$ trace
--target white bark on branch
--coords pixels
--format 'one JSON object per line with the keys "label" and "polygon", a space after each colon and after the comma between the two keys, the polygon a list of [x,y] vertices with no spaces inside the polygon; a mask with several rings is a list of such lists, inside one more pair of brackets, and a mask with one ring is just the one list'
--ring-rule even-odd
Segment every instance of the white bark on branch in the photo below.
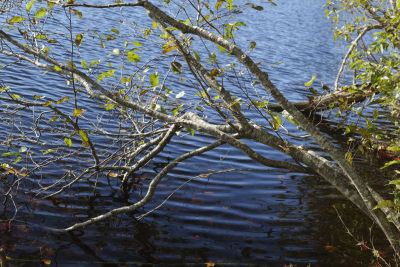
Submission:
{"label": "white bark on branch", "polygon": [[187,159],[201,154],[211,150],[223,144],[223,141],[216,141],[216,142],[186,153],[178,157],[163,168],[150,183],[146,195],[142,199],[134,204],[114,209],[104,214],[98,216],[64,229],[61,230],[66,231],[72,231],[79,228],[85,227],[89,225],[109,218],[118,214],[130,212],[134,211],[142,207],[151,200],[155,192],[157,186],[163,177],[166,175],[181,162]]}
{"label": "white bark on branch", "polygon": [[399,251],[399,244],[393,240],[399,240],[399,235],[395,233],[389,228],[384,223],[386,216],[382,210],[373,210],[377,203],[366,186],[363,180],[349,163],[341,152],[311,123],[308,120],[274,85],[269,79],[268,75],[260,69],[254,61],[237,46],[221,37],[210,32],[195,26],[187,25],[174,19],[152,4],[148,1],[144,0],[138,0],[143,3],[143,7],[155,18],[180,30],[184,33],[189,33],[197,35],[223,47],[231,54],[235,56],[261,83],[264,87],[279,104],[292,115],[299,125],[309,133],[314,139],[339,165],[348,179],[349,183],[355,186],[358,193],[367,207],[375,221],[381,228],[387,237],[395,251]]}
{"label": "white bark on branch", "polygon": [[129,171],[125,173],[123,178],[122,181],[122,185],[124,186],[132,173],[142,167],[146,164],[154,157],[164,149],[164,147],[168,144],[175,133],[178,129],[177,125],[172,125],[159,141],[157,145],[154,149],[148,153],[134,164]]}
{"label": "white bark on branch", "polygon": [[355,40],[351,42],[351,44],[346,53],[344,58],[343,59],[337,74],[334,84],[334,90],[337,91],[338,89],[338,85],[340,77],[341,76],[345,66],[346,66],[348,58],[363,36],[369,31],[373,29],[376,29],[380,27],[379,25],[371,25],[366,27],[358,34],[358,35],[355,39]]}

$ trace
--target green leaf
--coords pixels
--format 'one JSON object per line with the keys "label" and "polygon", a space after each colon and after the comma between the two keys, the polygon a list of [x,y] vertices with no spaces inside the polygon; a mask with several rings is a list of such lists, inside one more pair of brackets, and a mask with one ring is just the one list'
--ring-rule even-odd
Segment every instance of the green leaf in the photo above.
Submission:
{"label": "green leaf", "polygon": [[256,46],[256,42],[254,41],[250,41],[250,45],[249,49],[252,50],[254,50]]}
{"label": "green leaf", "polygon": [[352,153],[353,152],[349,151],[345,153],[345,157],[350,164],[352,164]]}
{"label": "green leaf", "polygon": [[217,0],[217,3],[215,5],[215,9],[218,10],[222,5],[225,1],[226,0]]}
{"label": "green leaf", "polygon": [[73,146],[72,145],[72,140],[69,138],[64,138],[64,143],[69,147]]}
{"label": "green leaf", "polygon": [[104,43],[101,37],[98,32],[93,30],[92,32],[97,35],[100,41],[100,45],[102,48],[106,48],[105,47]]}
{"label": "green leaf", "polygon": [[193,137],[195,133],[193,129],[188,127],[186,129]]}
{"label": "green leaf", "polygon": [[81,11],[75,9],[71,9],[71,12],[76,15],[77,15],[80,20],[82,17],[83,16]]}
{"label": "green leaf", "polygon": [[148,37],[151,33],[152,29],[150,28],[148,28],[144,30],[144,38]]}
{"label": "green leaf", "polygon": [[151,83],[153,87],[155,87],[159,85],[159,75],[156,73],[152,73],[149,78]]}
{"label": "green leaf", "polygon": [[170,41],[164,45],[163,46],[162,48],[163,50],[162,54],[165,54],[173,50],[178,48],[178,45],[176,45],[174,40],[172,40]]}
{"label": "green leaf", "polygon": [[131,51],[128,51],[127,54],[127,59],[132,62],[135,63],[140,62],[140,56]]}
{"label": "green leaf", "polygon": [[54,151],[56,150],[53,149],[49,149],[45,151],[44,150],[40,150],[42,153],[42,155],[45,155]]}
{"label": "green leaf", "polygon": [[81,64],[84,69],[88,69],[88,65],[87,65],[85,60],[83,60],[82,59]]}
{"label": "green leaf", "polygon": [[280,128],[282,122],[280,117],[279,114],[274,114],[274,119],[276,123],[273,123],[274,129],[277,130]]}
{"label": "green leaf", "polygon": [[174,73],[179,74],[182,72],[182,64],[178,63],[180,62],[173,61],[172,63],[171,61],[171,69]]}
{"label": "green leaf", "polygon": [[215,77],[219,77],[220,75],[220,74],[219,70],[218,70],[214,68],[214,70],[213,68],[210,72],[210,75],[211,79],[215,79]]}
{"label": "green leaf", "polygon": [[246,24],[240,21],[239,21],[235,23],[234,22],[234,26],[238,27],[241,26],[248,26]]}
{"label": "green leaf", "polygon": [[176,108],[171,111],[174,116],[177,116],[178,115],[180,110],[182,107],[182,105],[178,105],[177,108]]}
{"label": "green leaf", "polygon": [[17,23],[23,21],[27,20],[26,19],[22,17],[19,16],[15,16],[13,17],[8,21],[7,22],[7,23],[13,25],[11,24]]}
{"label": "green leaf", "polygon": [[122,77],[121,80],[121,82],[126,83],[131,82],[132,78],[132,77],[127,78],[129,77]]}
{"label": "green leaf", "polygon": [[46,13],[46,9],[43,7],[41,7],[35,14],[35,18],[38,18],[43,17]]}
{"label": "green leaf", "polygon": [[200,57],[198,53],[199,52],[193,51],[194,56],[196,60],[196,61],[200,63]]}
{"label": "green leaf", "polygon": [[99,75],[98,74],[97,81],[98,82],[105,78],[106,77],[114,77],[115,69],[110,69],[112,70],[108,70],[107,72],[104,72]]}
{"label": "green leaf", "polygon": [[36,34],[35,39],[48,39],[48,36],[44,35],[43,35],[39,34],[41,35],[37,35]]}
{"label": "green leaf", "polygon": [[390,161],[384,164],[384,166],[379,169],[383,169],[395,164],[400,164],[400,160],[394,160]]}
{"label": "green leaf", "polygon": [[49,106],[54,102],[52,101],[48,101],[42,105],[44,106],[42,107],[46,107]]}
{"label": "green leaf", "polygon": [[382,200],[381,202],[376,205],[373,209],[374,210],[382,208],[393,207],[396,205],[392,202],[394,201],[388,200]]}
{"label": "green leaf", "polygon": [[246,3],[246,5],[250,5],[251,7],[252,8],[258,11],[262,11],[264,8],[262,6],[258,6],[251,3]]}
{"label": "green leaf", "polygon": [[49,119],[50,124],[51,123],[52,123],[58,120],[59,118],[56,116],[55,116]]}
{"label": "green leaf", "polygon": [[102,37],[105,38],[107,41],[111,41],[116,39],[116,37],[112,35],[107,34]]}
{"label": "green leaf", "polygon": [[304,86],[310,87],[313,83],[316,77],[316,75],[313,75],[311,80],[303,85],[306,85]]}
{"label": "green leaf", "polygon": [[67,61],[66,64],[67,65],[73,69],[76,69],[76,65],[72,62],[71,61]]}
{"label": "green leaf", "polygon": [[30,12],[31,9],[35,1],[36,0],[31,0],[31,1],[27,3],[25,7],[27,12]]}
{"label": "green leaf", "polygon": [[21,156],[16,157],[18,158],[11,164],[16,164],[17,163],[21,160]]}
{"label": "green leaf", "polygon": [[106,107],[107,112],[108,111],[114,108],[115,106],[115,104],[107,104]]}
{"label": "green leaf", "polygon": [[97,66],[99,64],[100,60],[92,60],[90,64],[90,66]]}
{"label": "green leaf", "polygon": [[74,117],[78,117],[86,110],[77,108],[75,109],[74,110],[73,115]]}
{"label": "green leaf", "polygon": [[166,33],[167,34],[163,34],[158,37],[165,39],[172,37],[170,34]]}
{"label": "green leaf", "polygon": [[84,35],[83,33],[80,33],[76,35],[75,41],[74,41],[77,46],[79,47],[81,45]]}
{"label": "green leaf", "polygon": [[62,67],[61,69],[60,67],[56,65],[55,64],[53,68],[57,71],[62,71]]}
{"label": "green leaf", "polygon": [[396,179],[398,180],[393,180],[389,182],[389,184],[398,185],[400,185],[400,179]]}
{"label": "green leaf", "polygon": [[114,32],[115,34],[119,35],[120,33],[118,29],[112,28],[110,31]]}
{"label": "green leaf", "polygon": [[89,139],[87,133],[83,130],[79,130],[79,134],[82,140],[82,145],[85,147],[89,146]]}
{"label": "green leaf", "polygon": [[132,41],[132,44],[136,46],[141,47],[143,44],[141,42],[137,41]]}
{"label": "green leaf", "polygon": [[209,53],[209,58],[213,61],[211,62],[216,63],[216,54],[214,53]]}
{"label": "green leaf", "polygon": [[69,99],[70,98],[66,96],[62,98],[57,101],[56,100],[56,104],[59,104]]}

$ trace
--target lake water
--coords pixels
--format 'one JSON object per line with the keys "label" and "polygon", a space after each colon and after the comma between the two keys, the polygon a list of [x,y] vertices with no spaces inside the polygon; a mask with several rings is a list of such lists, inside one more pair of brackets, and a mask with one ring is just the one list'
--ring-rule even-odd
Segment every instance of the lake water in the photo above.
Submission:
{"label": "lake water", "polygon": [[[347,225],[360,240],[370,238],[363,231],[371,224],[319,177],[273,170],[267,170],[228,146],[223,146],[198,158],[194,158],[180,165],[164,179],[150,205],[134,214],[122,215],[69,234],[54,232],[44,227],[64,227],[127,203],[108,185],[105,178],[97,180],[97,188],[94,193],[90,183],[82,182],[66,193],[50,200],[33,200],[30,193],[18,195],[16,202],[19,208],[18,214],[9,231],[7,224],[0,225],[0,240],[8,255],[20,266],[40,266],[42,258],[51,260],[51,266],[135,266],[146,263],[175,266],[191,263],[196,266],[206,262],[213,262],[221,264],[216,266],[282,266],[290,263],[302,265],[310,263],[314,266],[361,265],[369,263],[370,255],[356,246],[356,241],[346,234],[333,205],[337,207]],[[278,1],[278,6],[265,4],[262,12],[250,10],[239,18],[249,26],[238,33],[238,43],[245,45],[248,40],[257,41],[257,48],[252,54],[256,61],[260,61],[274,83],[293,101],[305,100],[306,91],[303,84],[311,79],[313,74],[317,75],[316,83],[322,82],[332,85],[345,48],[333,42],[330,23],[324,16],[323,1],[315,0]],[[44,75],[21,64],[0,69],[0,80],[23,95],[42,94],[51,97],[68,94],[70,89],[61,78],[48,74]],[[176,156],[208,141],[207,137],[194,137],[174,138],[160,158],[139,175],[143,178],[150,177]],[[76,25],[77,31],[100,26],[110,30],[119,18],[119,11],[96,10],[89,13],[80,24]],[[213,171],[234,169],[256,169],[260,171],[245,171],[227,172],[194,179],[174,194],[164,206],[139,221],[134,218],[158,205],[175,189],[194,176]],[[54,182],[61,171],[75,164],[84,164],[84,154],[80,160],[59,163],[55,162],[40,175],[44,184]],[[81,51],[83,56],[91,58],[104,57],[104,50],[95,46]],[[256,147],[271,158],[282,159],[280,154],[265,147]],[[63,144],[56,132],[46,137],[49,143]],[[139,11],[129,19],[146,22],[145,14]],[[139,182],[136,193],[128,201],[133,203],[144,189]],[[96,114],[97,105],[88,100],[85,107]],[[10,59],[0,56],[1,66],[10,63]],[[0,131],[4,137],[9,129],[4,127]],[[112,51],[112,43],[107,49],[106,55]],[[185,87],[177,83],[178,92]],[[62,56],[63,50],[55,51]]]}

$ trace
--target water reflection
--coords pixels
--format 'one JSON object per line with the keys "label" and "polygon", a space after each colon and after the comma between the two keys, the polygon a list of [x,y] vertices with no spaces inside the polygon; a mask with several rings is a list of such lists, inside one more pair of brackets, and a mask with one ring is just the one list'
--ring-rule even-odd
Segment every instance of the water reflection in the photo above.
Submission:
{"label": "water reflection", "polygon": [[[16,265],[23,266],[42,266],[45,260],[51,260],[51,266],[132,266],[148,263],[176,266],[183,263],[195,263],[214,262],[229,265],[243,265],[248,264],[278,266],[289,263],[302,265],[310,262],[314,266],[365,265],[371,262],[371,255],[356,246],[356,241],[346,234],[332,205],[336,205],[346,224],[360,241],[368,240],[370,223],[318,177],[272,170],[260,172],[254,171],[230,172],[195,179],[173,195],[165,205],[139,221],[134,218],[159,204],[175,189],[197,174],[209,172],[211,168],[218,170],[237,168],[263,168],[245,157],[238,151],[225,146],[178,166],[159,186],[159,190],[150,205],[134,214],[122,215],[71,234],[62,234],[51,228],[66,227],[109,210],[115,207],[132,203],[138,200],[146,189],[139,177],[152,177],[171,159],[195,145],[203,145],[207,140],[204,136],[187,137],[180,139],[174,139],[171,146],[164,151],[160,160],[139,174],[129,195],[119,195],[117,183],[103,177],[90,181],[82,181],[73,188],[57,197],[45,200],[32,200],[30,180],[21,186],[24,192],[15,200],[19,208],[19,215],[10,225],[6,223],[0,224],[0,242]],[[317,79],[328,83],[333,80],[342,50],[331,42],[330,24],[324,19],[320,0],[294,0],[242,19],[250,26],[238,42],[245,42],[256,35],[258,48],[253,55],[262,62],[276,84],[295,101],[305,99],[304,84],[314,74],[319,74]],[[5,68],[1,73],[3,81],[22,91],[21,95],[29,95],[32,91],[52,97],[61,94],[72,94],[61,79],[47,74],[48,85],[43,86],[43,76],[36,77],[33,72],[15,75],[15,68]],[[50,165],[49,171],[42,176],[31,176],[32,181],[40,179],[44,186],[53,182],[61,172],[74,164],[88,164],[83,153],[73,161]],[[283,159],[281,154],[259,145],[256,150],[272,158]],[[83,55],[90,52],[94,58],[105,53],[98,47],[82,51]],[[13,203],[8,202],[2,219],[11,218]],[[55,134],[46,136],[53,143],[61,142],[59,137]],[[89,100],[85,104],[89,110],[96,111],[97,106]],[[107,16],[103,13],[96,13],[98,17]],[[385,247],[375,239],[377,246]],[[95,191],[92,186],[95,181],[97,186]],[[305,141],[296,140],[298,145]],[[272,65],[281,61],[281,65]]]}
{"label": "water reflection", "polygon": [[[70,234],[62,234],[33,224],[58,226],[72,223],[74,217],[81,218],[101,213],[101,202],[105,208],[112,197],[98,194],[95,200],[81,199],[75,203],[65,203],[66,199],[30,203],[30,212],[22,212],[24,220],[14,221],[10,227],[1,225],[1,243],[13,259],[23,259],[28,262],[16,261],[21,266],[40,266],[33,260],[50,259],[55,266],[66,266],[79,263],[80,266],[123,266],[122,262],[139,262],[176,264],[186,262],[200,263],[204,262],[270,264],[277,265],[287,263],[311,263],[321,266],[333,266],[344,263],[367,264],[371,260],[369,252],[363,251],[350,236],[346,234],[332,205],[336,206],[347,226],[358,239],[370,242],[367,230],[372,224],[354,209],[331,188],[316,176],[293,175],[275,173],[268,176],[276,176],[276,180],[260,180],[255,184],[245,186],[237,182],[243,176],[250,177],[259,173],[248,173],[211,176],[207,179],[200,179],[186,185],[185,190],[177,192],[166,205],[138,222],[135,218],[138,214],[124,215]],[[169,191],[183,179],[170,180],[165,183],[160,195]],[[91,201],[96,201],[98,209],[94,210]],[[375,246],[382,246],[379,240],[375,240]],[[162,197],[158,196],[154,202],[159,203]],[[70,208],[56,209],[61,206]],[[373,237],[379,234],[372,232]]]}

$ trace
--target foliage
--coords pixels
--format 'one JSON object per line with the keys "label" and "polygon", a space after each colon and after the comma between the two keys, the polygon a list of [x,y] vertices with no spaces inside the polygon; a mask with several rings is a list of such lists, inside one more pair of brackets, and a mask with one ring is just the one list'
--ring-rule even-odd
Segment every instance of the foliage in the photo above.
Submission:
{"label": "foliage", "polygon": [[[363,120],[356,123],[352,122],[346,126],[346,134],[356,134],[362,137],[363,143],[357,148],[364,153],[376,153],[387,161],[383,164],[382,169],[398,164],[400,137],[399,139],[400,95],[399,71],[400,61],[400,30],[399,26],[400,20],[400,2],[383,0],[377,1],[368,1],[359,0],[355,1],[327,1],[326,8],[326,14],[335,26],[334,33],[335,39],[341,39],[349,43],[348,57],[344,59],[343,64],[347,64],[354,74],[353,82],[368,84],[377,90],[370,96],[366,106],[372,110],[372,116],[364,116],[362,107],[355,108],[347,107]],[[393,191],[397,214],[400,208],[398,198],[398,188]],[[378,121],[383,118],[392,125],[379,126]],[[388,201],[378,204],[385,206]],[[391,200],[389,206],[394,205]]]}
{"label": "foliage", "polygon": [[[203,1],[161,1],[156,4],[143,0],[132,3],[85,4],[78,1],[31,1],[14,1],[6,11],[0,32],[1,52],[8,59],[16,59],[30,66],[43,77],[66,84],[63,95],[48,88],[35,90],[35,96],[26,95],[18,86],[2,86],[0,97],[7,117],[5,123],[11,126],[5,142],[8,150],[3,153],[4,163],[2,172],[19,182],[6,183],[7,190],[14,193],[24,187],[18,185],[21,180],[36,185],[34,197],[50,198],[65,193],[84,181],[95,190],[99,180],[110,185],[112,191],[118,190],[134,202],[62,229],[70,231],[107,219],[112,216],[139,210],[151,200],[162,178],[170,174],[178,164],[225,144],[240,151],[254,161],[271,168],[319,174],[379,225],[396,254],[400,247],[396,242],[400,227],[395,208],[382,201],[380,194],[366,184],[352,164],[352,154],[343,152],[271,82],[268,75],[250,55],[257,47],[254,41],[248,40],[245,51],[235,41],[241,29],[248,26],[240,20],[240,13],[263,11],[262,4],[237,2],[233,0]],[[367,30],[380,29],[391,34],[377,33],[377,39],[368,46],[372,49],[351,49],[350,65],[357,73],[355,80],[365,83],[364,87],[351,86],[347,89],[355,91],[369,87],[377,88],[380,97],[373,93],[368,103],[391,108],[390,119],[396,117],[398,87],[396,81],[397,58],[393,52],[397,47],[397,29],[391,29],[396,20],[390,16],[376,27],[373,21],[375,14],[382,13],[368,1],[328,1],[328,14],[339,24],[339,14],[346,12],[352,14],[335,34],[347,41]],[[175,140],[185,141],[206,135],[205,144],[191,146],[187,153],[176,154],[150,177],[143,188],[148,188],[145,195],[131,191],[136,177],[150,164],[156,165],[165,147],[173,147]],[[340,115],[350,109],[366,120],[366,127],[362,128],[356,124],[347,123],[346,132],[358,132],[366,140],[379,139],[383,132],[373,124],[382,112],[378,107],[376,118],[366,116],[345,99],[331,102]],[[58,179],[48,181],[44,187],[37,172],[45,173],[47,168],[53,168],[58,162],[80,162],[61,170]],[[286,127],[290,122],[310,136],[296,136],[314,141],[320,148],[297,146],[291,143],[291,137],[300,134],[294,130],[290,133]],[[120,23],[93,23],[93,10],[105,16],[115,7],[121,11]],[[280,152],[283,160],[271,159],[248,143],[271,147]],[[361,9],[368,11],[365,18],[350,20]],[[281,110],[282,115],[270,108],[270,102],[276,102]],[[135,12],[148,15],[147,19],[139,20],[133,16]],[[385,65],[372,61],[375,55],[382,56]],[[310,89],[316,75],[304,85]],[[396,8],[387,9],[397,17]],[[54,31],[54,25],[61,25],[60,30]],[[27,171],[17,171],[23,164]],[[275,2],[269,0],[268,5],[275,6]],[[27,127],[16,127],[19,122]],[[90,29],[78,25],[91,25]],[[327,153],[332,161],[325,160]],[[34,118],[28,125],[27,118]],[[30,179],[21,179],[29,174]]]}
{"label": "foliage", "polygon": [[[350,44],[348,54],[343,63],[348,65],[349,69],[353,71],[354,75],[353,83],[370,84],[377,91],[370,96],[368,106],[373,108],[373,116],[364,116],[361,108],[352,108],[356,116],[360,116],[364,122],[347,126],[346,132],[359,134],[369,146],[373,141],[391,139],[398,134],[397,130],[400,112],[400,105],[399,100],[400,94],[399,77],[400,54],[399,56],[400,40],[399,36],[400,32],[399,25],[400,16],[399,1],[389,1],[385,0],[375,1],[368,1],[359,0],[355,1],[327,1],[326,8],[326,14],[335,25],[334,34],[335,39],[341,39]],[[386,130],[376,125],[374,121],[384,118],[392,122],[392,126]],[[396,145],[399,139],[394,139],[391,145]],[[339,73],[337,79],[339,79],[341,73]]]}

